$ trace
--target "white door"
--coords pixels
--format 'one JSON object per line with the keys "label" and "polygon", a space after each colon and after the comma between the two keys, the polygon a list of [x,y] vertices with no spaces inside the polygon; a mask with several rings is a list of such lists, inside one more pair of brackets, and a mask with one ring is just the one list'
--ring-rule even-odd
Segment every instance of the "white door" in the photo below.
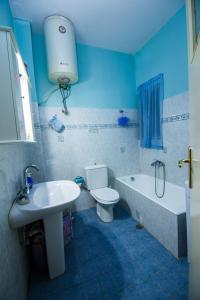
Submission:
{"label": "white door", "polygon": [[190,134],[191,156],[191,165],[190,162],[190,157],[188,157],[187,163],[189,163],[189,178],[191,174],[190,201],[190,217],[189,221],[190,225],[190,239],[189,243],[190,247],[189,251],[190,253],[190,269],[189,273],[190,277],[189,292],[189,299],[194,300],[200,299],[200,0],[186,0],[187,8],[188,37],[189,55],[189,98],[190,106],[189,104],[190,120]]}

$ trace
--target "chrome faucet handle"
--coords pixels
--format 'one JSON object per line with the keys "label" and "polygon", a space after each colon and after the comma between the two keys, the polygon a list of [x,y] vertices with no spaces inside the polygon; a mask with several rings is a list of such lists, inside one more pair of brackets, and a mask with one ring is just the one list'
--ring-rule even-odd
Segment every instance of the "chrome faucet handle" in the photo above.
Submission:
{"label": "chrome faucet handle", "polygon": [[29,165],[24,169],[24,173],[27,173],[29,169],[33,168],[34,169],[37,171],[39,171],[39,168],[36,166],[38,165],[32,164],[30,165]]}

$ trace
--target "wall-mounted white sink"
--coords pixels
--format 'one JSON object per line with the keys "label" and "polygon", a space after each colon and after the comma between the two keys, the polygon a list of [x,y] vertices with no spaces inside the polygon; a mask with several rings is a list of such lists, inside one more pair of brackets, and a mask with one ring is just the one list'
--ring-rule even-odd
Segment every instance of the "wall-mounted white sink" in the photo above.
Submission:
{"label": "wall-mounted white sink", "polygon": [[19,205],[16,201],[11,210],[9,218],[12,228],[18,228],[37,220],[42,219],[46,216],[54,213],[62,211],[68,207],[70,203],[79,197],[80,193],[80,187],[72,181],[61,180],[63,181],[55,181],[40,183],[34,185],[29,196],[30,202],[25,205]]}
{"label": "wall-mounted white sink", "polygon": [[74,201],[80,196],[80,189],[78,185],[71,181],[64,181],[56,181],[40,183],[34,185],[29,196],[30,203],[23,205],[19,205],[16,201],[12,207],[9,216],[9,222],[12,228],[19,228],[32,222],[42,219],[44,220],[45,237],[47,254],[50,279],[62,274],[65,270],[64,246],[63,231],[63,216],[62,212]]}

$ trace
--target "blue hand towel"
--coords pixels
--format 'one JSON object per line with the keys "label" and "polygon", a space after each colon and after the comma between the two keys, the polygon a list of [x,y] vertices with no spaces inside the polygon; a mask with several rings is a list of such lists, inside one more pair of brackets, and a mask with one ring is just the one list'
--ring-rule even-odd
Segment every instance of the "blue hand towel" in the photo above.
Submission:
{"label": "blue hand towel", "polygon": [[64,124],[57,118],[57,115],[54,115],[49,121],[48,123],[50,127],[54,130],[59,133],[63,132],[65,128]]}

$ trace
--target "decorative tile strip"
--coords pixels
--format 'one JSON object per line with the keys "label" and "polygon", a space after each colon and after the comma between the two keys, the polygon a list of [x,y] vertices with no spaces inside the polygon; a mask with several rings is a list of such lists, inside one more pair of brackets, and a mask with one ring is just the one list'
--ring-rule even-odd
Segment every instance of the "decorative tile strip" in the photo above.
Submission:
{"label": "decorative tile strip", "polygon": [[[97,131],[103,129],[108,129],[131,128],[135,128],[139,127],[139,123],[135,121],[131,121],[127,126],[123,127],[115,123],[106,124],[89,124],[85,123],[81,124],[64,124],[66,130],[87,130],[91,131],[91,132],[96,130]],[[163,123],[168,123],[187,120],[189,119],[189,113],[182,113],[184,114],[175,115],[163,118]],[[43,124],[35,123],[34,126],[35,129],[39,129],[43,130],[48,129],[50,128],[48,124]]]}
{"label": "decorative tile strip", "polygon": [[[124,128],[115,123],[110,123],[112,124],[64,124],[66,130],[80,130],[85,129],[95,131],[93,130],[105,129],[109,129]],[[50,128],[48,124],[41,124],[35,123],[34,126],[35,129],[39,129],[43,130],[48,129]],[[139,126],[139,125],[137,122],[133,121],[129,123],[125,128],[135,128]]]}
{"label": "decorative tile strip", "polygon": [[189,118],[189,113],[182,113],[184,114],[175,115],[163,118],[163,123],[168,123],[172,122],[181,121],[188,120]]}

